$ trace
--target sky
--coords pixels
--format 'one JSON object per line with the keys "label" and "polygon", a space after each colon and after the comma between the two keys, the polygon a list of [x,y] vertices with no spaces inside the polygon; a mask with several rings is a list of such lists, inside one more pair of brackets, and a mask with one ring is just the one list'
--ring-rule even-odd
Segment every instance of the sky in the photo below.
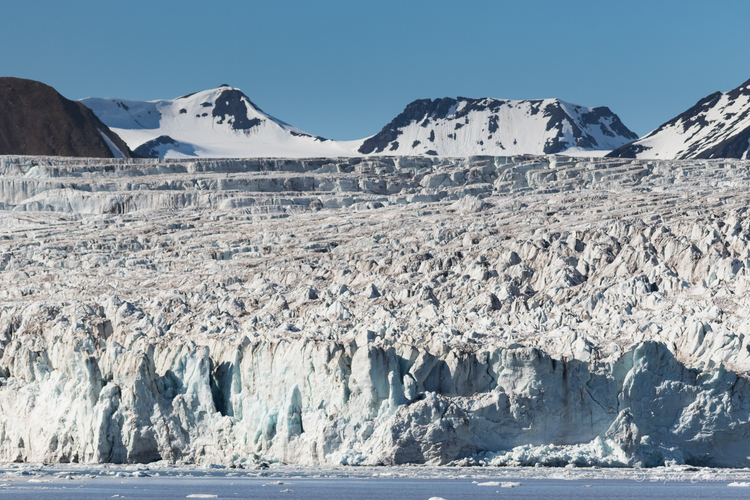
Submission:
{"label": "sky", "polygon": [[337,140],[359,139],[375,134],[415,99],[465,96],[516,99],[558,98],[585,106],[606,106],[619,115],[625,125],[641,136],[695,104],[701,98],[717,90],[728,91],[750,79],[747,30],[750,8],[748,0],[615,1],[601,0],[502,0],[298,1],[84,0],[1,0],[0,7],[0,75],[36,79],[52,86],[67,98],[110,97],[139,100],[168,99],[226,84],[239,88],[264,111],[307,132]]}

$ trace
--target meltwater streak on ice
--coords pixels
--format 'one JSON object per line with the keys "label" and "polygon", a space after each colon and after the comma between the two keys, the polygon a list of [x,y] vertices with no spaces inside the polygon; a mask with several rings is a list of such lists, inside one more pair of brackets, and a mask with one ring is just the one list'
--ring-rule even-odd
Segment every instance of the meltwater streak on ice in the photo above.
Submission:
{"label": "meltwater streak on ice", "polygon": [[291,160],[106,161],[18,157],[0,157],[0,271],[4,285],[0,290],[0,458],[7,461],[224,463],[254,467],[266,462],[332,464],[641,465],[678,464],[747,467],[750,430],[748,259],[750,242],[748,163],[736,161],[658,162],[525,156],[454,159],[390,158]]}

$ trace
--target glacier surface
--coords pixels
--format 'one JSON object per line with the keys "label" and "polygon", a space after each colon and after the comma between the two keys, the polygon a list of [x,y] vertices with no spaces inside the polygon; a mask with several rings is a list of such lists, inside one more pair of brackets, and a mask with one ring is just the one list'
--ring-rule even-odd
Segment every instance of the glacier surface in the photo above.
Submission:
{"label": "glacier surface", "polygon": [[397,464],[654,466],[687,464],[720,467],[747,467],[750,430],[749,344],[750,161],[657,161],[524,156],[511,157],[200,160],[102,160],[0,156],[0,460],[24,462],[168,462],[187,464],[283,462],[297,464],[393,465]]}

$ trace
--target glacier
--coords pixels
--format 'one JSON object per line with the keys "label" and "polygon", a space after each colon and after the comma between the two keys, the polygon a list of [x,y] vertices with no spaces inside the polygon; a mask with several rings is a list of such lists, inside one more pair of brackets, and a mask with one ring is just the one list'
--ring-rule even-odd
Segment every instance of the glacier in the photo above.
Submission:
{"label": "glacier", "polygon": [[399,464],[640,466],[681,465],[747,467],[750,430],[750,300],[749,162],[739,160],[659,161],[529,156],[455,158],[377,157],[329,159],[93,159],[5,156],[0,159],[0,461],[212,464],[395,465]]}

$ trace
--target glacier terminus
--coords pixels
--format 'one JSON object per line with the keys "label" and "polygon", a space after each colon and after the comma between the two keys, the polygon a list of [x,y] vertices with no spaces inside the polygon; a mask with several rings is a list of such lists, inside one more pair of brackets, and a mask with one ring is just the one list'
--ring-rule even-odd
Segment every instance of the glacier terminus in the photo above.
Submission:
{"label": "glacier terminus", "polygon": [[[95,462],[253,465],[264,461],[319,465],[394,465],[399,464],[653,466],[679,464],[725,467],[749,467],[750,417],[750,273],[750,162],[742,160],[660,160],[550,156],[396,157],[383,155],[317,159],[100,159],[0,156],[0,460],[12,462]],[[268,130],[295,131],[268,119]],[[290,136],[313,143],[314,136]]]}

